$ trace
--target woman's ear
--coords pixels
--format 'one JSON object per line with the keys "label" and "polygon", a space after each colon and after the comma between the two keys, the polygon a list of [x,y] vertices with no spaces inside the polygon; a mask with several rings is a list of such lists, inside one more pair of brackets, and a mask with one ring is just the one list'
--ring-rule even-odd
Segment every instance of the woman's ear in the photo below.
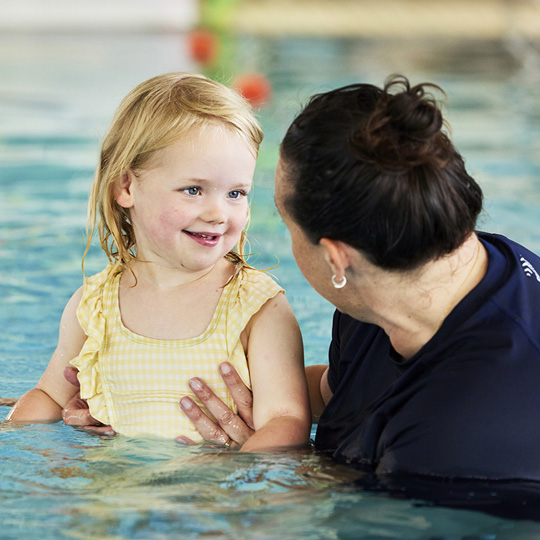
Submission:
{"label": "woman's ear", "polygon": [[133,205],[133,199],[131,189],[132,184],[134,177],[133,173],[131,171],[127,171],[122,177],[118,183],[116,190],[115,197],[116,202],[123,208],[131,208]]}
{"label": "woman's ear", "polygon": [[350,266],[349,246],[340,241],[324,238],[320,238],[320,245],[324,248],[325,256],[324,254],[325,259],[329,265],[333,274],[339,281],[345,274],[346,269]]}

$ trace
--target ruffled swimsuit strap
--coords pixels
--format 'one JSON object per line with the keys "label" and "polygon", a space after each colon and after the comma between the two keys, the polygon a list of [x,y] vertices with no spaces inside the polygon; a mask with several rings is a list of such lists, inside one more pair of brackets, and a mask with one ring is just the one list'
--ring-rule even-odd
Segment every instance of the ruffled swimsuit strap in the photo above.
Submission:
{"label": "ruffled swimsuit strap", "polygon": [[82,298],[77,310],[77,316],[80,324],[87,337],[79,355],[69,363],[79,370],[78,378],[80,383],[80,393],[82,398],[87,400],[92,416],[105,424],[111,424],[100,380],[99,353],[102,347],[106,330],[106,320],[108,308],[105,300],[110,294],[110,288],[117,280],[119,275],[125,268],[119,264],[110,264],[100,273],[85,279]]}

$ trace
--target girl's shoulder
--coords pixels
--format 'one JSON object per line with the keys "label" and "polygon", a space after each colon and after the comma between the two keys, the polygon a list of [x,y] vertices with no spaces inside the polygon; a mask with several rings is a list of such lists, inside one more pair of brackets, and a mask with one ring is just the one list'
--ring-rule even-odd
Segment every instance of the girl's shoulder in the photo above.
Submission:
{"label": "girl's shoulder", "polygon": [[110,263],[101,271],[93,275],[84,278],[84,290],[93,289],[98,289],[102,287],[105,283],[123,271],[124,267],[117,263]]}
{"label": "girl's shoulder", "polygon": [[253,315],[258,312],[267,301],[272,298],[283,292],[283,288],[270,276],[266,273],[249,267],[244,267],[237,271],[227,286],[228,290],[224,297],[226,305],[227,318],[229,322],[228,327],[231,332],[236,333],[245,327]]}
{"label": "girl's shoulder", "polygon": [[123,271],[123,266],[119,264],[111,263],[102,271],[89,277],[85,277],[84,282],[81,300],[77,310],[77,315],[84,329],[85,325],[83,322],[93,313],[95,314],[97,307],[101,312],[102,308],[102,301],[103,293],[107,286],[113,282],[116,276]]}
{"label": "girl's shoulder", "polygon": [[267,298],[271,298],[280,292],[284,292],[284,289],[266,272],[249,267],[244,267],[239,271],[237,278],[239,286],[239,295],[243,296],[256,295],[268,295]]}

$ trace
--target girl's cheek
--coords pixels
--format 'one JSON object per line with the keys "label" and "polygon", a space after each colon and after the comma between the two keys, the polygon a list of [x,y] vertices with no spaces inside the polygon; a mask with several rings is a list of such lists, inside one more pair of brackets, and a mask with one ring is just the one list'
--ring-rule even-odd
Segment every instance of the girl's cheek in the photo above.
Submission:
{"label": "girl's cheek", "polygon": [[152,235],[156,238],[167,238],[171,233],[175,233],[184,229],[186,226],[185,220],[182,220],[182,217],[180,213],[174,210],[161,212],[159,215],[152,223],[151,228]]}
{"label": "girl's cheek", "polygon": [[159,215],[158,223],[162,226],[172,226],[179,227],[179,226],[183,228],[183,224],[185,224],[185,216],[179,209],[173,208],[167,209],[166,207]]}

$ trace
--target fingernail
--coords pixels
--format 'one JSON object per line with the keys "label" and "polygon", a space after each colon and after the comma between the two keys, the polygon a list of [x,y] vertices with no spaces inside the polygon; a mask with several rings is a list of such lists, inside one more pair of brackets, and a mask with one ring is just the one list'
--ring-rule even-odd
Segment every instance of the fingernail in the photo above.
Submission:
{"label": "fingernail", "polygon": [[195,390],[202,390],[203,387],[202,384],[201,380],[197,378],[194,378],[190,380],[190,386]]}
{"label": "fingernail", "polygon": [[231,373],[231,365],[228,363],[222,363],[219,367],[221,373],[225,375]]}
{"label": "fingernail", "polygon": [[187,442],[180,437],[177,437],[175,440],[178,444],[187,445]]}
{"label": "fingernail", "polygon": [[192,409],[192,403],[190,399],[186,397],[185,397],[180,400],[180,404],[183,409],[188,410],[188,411]]}

